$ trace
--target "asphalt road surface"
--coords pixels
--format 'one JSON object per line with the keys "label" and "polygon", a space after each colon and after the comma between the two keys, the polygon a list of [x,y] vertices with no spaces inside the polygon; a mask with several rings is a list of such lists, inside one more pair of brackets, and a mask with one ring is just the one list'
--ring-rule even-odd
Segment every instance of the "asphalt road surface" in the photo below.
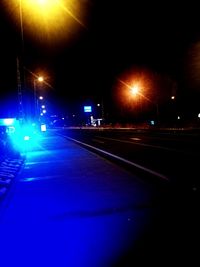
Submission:
{"label": "asphalt road surface", "polygon": [[[179,265],[184,263],[190,266],[199,266],[199,238],[198,234],[199,222],[199,206],[196,191],[191,191],[186,194],[170,186],[168,181],[162,180],[158,183],[143,178],[123,166],[89,150],[82,145],[59,135],[57,130],[52,130],[44,134],[38,144],[27,152],[24,167],[18,175],[0,206],[0,260],[1,266],[53,266],[90,267],[144,266],[149,265],[164,266]],[[103,136],[100,140],[105,140],[109,136]],[[113,134],[112,138],[117,139]]]}
{"label": "asphalt road surface", "polygon": [[158,178],[158,180],[166,180],[178,188],[190,191],[194,190],[198,192],[200,188],[199,175],[199,162],[200,140],[200,133],[196,131],[171,130],[159,131],[120,129],[102,129],[104,128],[96,129],[66,129],[61,131],[63,135],[82,142],[82,143],[87,144],[122,158],[121,163],[127,161],[127,167],[131,165],[140,165],[133,170],[141,169],[146,170],[146,174],[152,171]]}

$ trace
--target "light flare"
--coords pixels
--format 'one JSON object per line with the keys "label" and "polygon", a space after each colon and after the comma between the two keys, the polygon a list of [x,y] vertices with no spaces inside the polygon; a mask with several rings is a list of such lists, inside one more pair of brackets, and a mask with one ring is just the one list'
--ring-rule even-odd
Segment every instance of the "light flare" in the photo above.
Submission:
{"label": "light flare", "polygon": [[131,88],[131,92],[133,95],[137,95],[139,92],[139,87],[136,85],[135,85]]}
{"label": "light flare", "polygon": [[125,110],[129,111],[130,112],[136,112],[136,111],[142,104],[143,110],[148,109],[148,105],[146,100],[150,99],[149,95],[150,95],[153,90],[154,86],[155,78],[153,80],[153,75],[146,69],[132,68],[129,70],[127,70],[119,76],[116,82],[114,93],[114,102],[115,100],[117,106],[121,109],[121,112],[125,112]]}
{"label": "light flare", "polygon": [[48,2],[48,0],[38,0],[34,2],[38,2],[39,5],[46,5]]}
{"label": "light flare", "polygon": [[34,37],[38,37],[42,40],[50,40],[55,42],[61,39],[69,39],[74,36],[74,34],[80,27],[86,28],[83,21],[85,17],[85,12],[84,3],[80,1],[72,0],[12,0],[7,1],[3,0],[3,5],[7,8],[11,18],[14,18],[19,28],[20,22],[20,15],[22,20],[21,27],[23,27],[22,31],[29,34]]}

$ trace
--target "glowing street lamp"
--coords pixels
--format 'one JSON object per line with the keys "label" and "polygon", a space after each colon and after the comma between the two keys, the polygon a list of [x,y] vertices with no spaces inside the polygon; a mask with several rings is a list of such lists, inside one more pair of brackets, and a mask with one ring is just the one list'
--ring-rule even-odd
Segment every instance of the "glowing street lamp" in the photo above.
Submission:
{"label": "glowing street lamp", "polygon": [[129,95],[142,97],[143,98],[154,105],[155,105],[156,109],[156,113],[157,121],[159,121],[159,108],[158,103],[155,102],[150,99],[144,95],[141,91],[142,85],[139,85],[141,84],[137,82],[137,83],[132,86],[131,86],[127,83],[122,80],[119,80],[120,82],[121,83],[127,87],[127,88],[131,90],[130,91]]}
{"label": "glowing street lamp", "polygon": [[131,87],[131,93],[132,95],[136,95],[139,94],[139,89],[138,85],[133,85],[135,86]]}
{"label": "glowing street lamp", "polygon": [[[72,29],[76,29],[77,25],[86,28],[83,22],[83,18],[85,17],[85,13],[86,9],[82,7],[86,4],[81,3],[81,1],[73,0],[3,0],[6,9],[8,9],[8,12],[12,13],[12,18],[15,14],[14,19],[18,21],[19,17],[16,11],[14,14],[13,10],[19,9],[20,13],[21,34],[23,40],[23,24],[26,26],[25,29],[28,29],[28,32],[34,36],[43,37],[45,34],[48,38],[52,37],[54,41],[61,38],[69,38]],[[66,35],[62,33],[67,32],[62,29],[69,29]],[[47,39],[45,37],[45,42]],[[70,37],[73,37],[72,34]]]}
{"label": "glowing street lamp", "polygon": [[37,1],[39,5],[44,5],[48,3],[50,1],[46,0],[38,0],[34,2],[36,2],[37,4]]}
{"label": "glowing street lamp", "polygon": [[38,79],[39,82],[43,82],[44,80],[45,79],[41,76],[39,76]]}
{"label": "glowing street lamp", "polygon": [[[138,85],[133,85],[135,86],[131,87],[131,94],[135,96],[137,95],[140,96],[146,100],[154,105],[155,105],[156,109],[156,113],[157,121],[159,121],[159,108],[158,103],[155,102],[150,99],[140,92],[142,91],[138,89],[140,89]],[[173,95],[172,99],[176,98],[174,96]]]}
{"label": "glowing street lamp", "polygon": [[[41,83],[45,80],[44,79],[42,76],[38,76],[35,80],[34,78],[34,96],[35,110],[35,115],[36,119],[38,115],[38,106],[37,91],[37,82]],[[44,98],[41,96],[38,98],[41,100]]]}

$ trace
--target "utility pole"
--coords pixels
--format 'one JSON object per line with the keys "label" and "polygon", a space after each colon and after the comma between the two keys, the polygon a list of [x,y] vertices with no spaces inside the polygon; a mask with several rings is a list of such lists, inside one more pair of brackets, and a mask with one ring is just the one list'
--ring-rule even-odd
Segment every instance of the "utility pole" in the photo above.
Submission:
{"label": "utility pole", "polygon": [[18,115],[20,120],[22,120],[24,119],[24,115],[23,98],[23,87],[22,82],[23,66],[24,48],[24,39],[23,26],[22,9],[22,4],[21,0],[19,0],[19,15],[20,25],[21,47],[21,51],[19,51],[19,55],[17,57],[17,83],[18,101],[18,110],[19,114]]}
{"label": "utility pole", "polygon": [[22,92],[22,87],[21,80],[20,71],[19,60],[17,57],[17,79],[18,95],[18,105],[19,119],[23,119],[24,117],[23,107]]}

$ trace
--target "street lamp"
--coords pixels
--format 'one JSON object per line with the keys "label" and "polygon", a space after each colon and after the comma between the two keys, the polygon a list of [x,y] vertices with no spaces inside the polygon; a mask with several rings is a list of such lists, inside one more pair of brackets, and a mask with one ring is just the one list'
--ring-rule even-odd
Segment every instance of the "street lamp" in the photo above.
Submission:
{"label": "street lamp", "polygon": [[103,99],[100,104],[99,102],[97,105],[97,106],[99,110],[98,115],[103,121],[104,117],[104,110]]}
{"label": "street lamp", "polygon": [[132,95],[136,95],[139,94],[139,89],[138,85],[133,85],[135,86],[131,87],[131,93]]}
{"label": "street lamp", "polygon": [[41,76],[39,76],[38,79],[39,82],[43,82],[44,80],[45,79]]}
{"label": "street lamp", "polygon": [[135,96],[137,95],[143,98],[152,104],[155,105],[156,109],[156,111],[157,123],[159,120],[159,108],[158,103],[155,102],[150,99],[140,92],[142,91],[139,90],[139,86],[137,85],[135,85],[131,87],[130,88],[131,95]]}
{"label": "street lamp", "polygon": [[[37,84],[38,82],[41,83],[45,80],[44,79],[42,76],[40,76],[35,79],[34,80],[34,98],[35,114],[35,119],[38,119],[38,104],[37,89]],[[41,100],[44,98],[41,96],[38,98]]]}
{"label": "street lamp", "polygon": [[[82,21],[84,18],[86,9],[82,8],[84,4],[80,1],[72,0],[5,0],[6,4],[5,3],[6,8],[13,10],[15,6],[19,6],[20,12],[20,18],[23,14],[23,21],[26,27],[26,31],[28,31],[35,38],[36,35],[41,39],[45,40],[45,42],[51,37],[51,42],[54,41],[64,39],[69,37],[70,30],[68,30],[68,34],[63,34],[66,32],[62,29],[75,29],[79,26],[86,28]],[[49,38],[48,39],[43,37],[45,36]]]}

